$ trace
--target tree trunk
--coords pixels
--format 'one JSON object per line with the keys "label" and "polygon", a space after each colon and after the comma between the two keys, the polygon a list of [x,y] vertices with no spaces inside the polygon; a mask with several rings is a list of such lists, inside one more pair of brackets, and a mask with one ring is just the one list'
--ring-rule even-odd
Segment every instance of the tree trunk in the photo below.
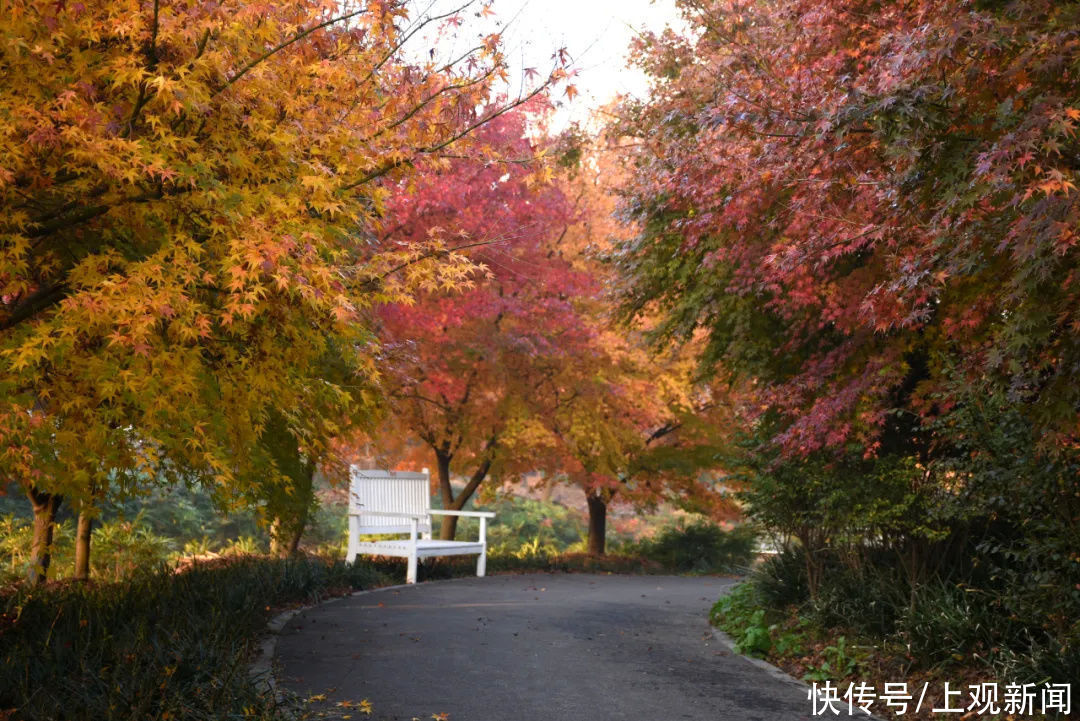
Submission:
{"label": "tree trunk", "polygon": [[30,565],[28,577],[29,582],[34,585],[43,584],[47,579],[50,562],[56,515],[63,496],[39,491],[35,487],[31,487],[26,491],[33,507],[34,517]]}
{"label": "tree trunk", "polygon": [[286,485],[282,486],[274,485],[267,489],[270,496],[266,510],[270,520],[270,550],[273,555],[287,556],[296,552],[306,526],[311,506],[314,502],[314,475],[318,466],[314,460],[305,456],[297,438],[290,430],[286,419],[279,411],[272,411],[260,438],[261,444],[267,449],[277,471],[281,474]]}
{"label": "tree trunk", "polygon": [[309,518],[313,492],[313,479],[314,471],[312,466],[309,472],[306,468],[307,478],[301,480],[295,491],[296,495],[293,506],[287,510],[294,515],[287,518],[280,515],[273,518],[270,527],[270,553],[274,555],[283,557],[297,554]]}
{"label": "tree trunk", "polygon": [[295,527],[293,528],[293,532],[287,542],[287,551],[289,555],[294,555],[298,553],[301,540],[306,527],[308,512],[305,510]]}
{"label": "tree trunk", "polygon": [[[453,457],[446,452],[436,449],[436,462],[440,495],[443,509],[454,510],[454,500],[450,478],[450,463]],[[441,518],[439,536],[440,540],[453,540],[456,534],[457,516],[444,516]]]}
{"label": "tree trunk", "polygon": [[305,532],[309,514],[307,506],[297,511],[297,517],[290,519],[284,519],[277,517],[272,520],[270,528],[270,551],[272,555],[284,557],[294,555],[298,552],[300,543]]}
{"label": "tree trunk", "polygon": [[587,546],[589,555],[604,555],[606,546],[606,520],[607,502],[597,493],[586,493],[589,515],[588,538]]}
{"label": "tree trunk", "polygon": [[284,555],[284,545],[282,540],[284,535],[283,521],[280,516],[275,516],[271,521],[269,529],[270,550],[270,554],[274,556],[280,556]]}
{"label": "tree trunk", "polygon": [[93,518],[89,508],[82,507],[78,518],[75,541],[75,559],[74,578],[81,581],[88,581],[90,577],[90,559]]}
{"label": "tree trunk", "polygon": [[[450,457],[437,451],[437,457],[440,479],[440,488],[444,510],[462,510],[466,504],[486,477],[492,463],[490,459],[484,460],[474,473],[457,497],[453,497],[449,481],[449,465]],[[443,516],[440,526],[439,540],[455,540],[458,516]]]}
{"label": "tree trunk", "polygon": [[456,530],[458,518],[457,516],[443,516],[440,524],[439,537],[440,540],[454,540],[456,534]]}

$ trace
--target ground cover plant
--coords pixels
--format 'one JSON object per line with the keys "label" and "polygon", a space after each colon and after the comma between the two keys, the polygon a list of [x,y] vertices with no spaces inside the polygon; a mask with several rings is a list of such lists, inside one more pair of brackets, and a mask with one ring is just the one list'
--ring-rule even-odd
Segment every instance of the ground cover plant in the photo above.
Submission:
{"label": "ground cover plant", "polygon": [[307,557],[284,559],[247,557],[192,565],[180,572],[169,566],[140,569],[122,581],[90,585],[70,583],[38,587],[5,588],[0,595],[3,604],[0,640],[0,711],[25,719],[214,719],[231,718],[290,719],[272,696],[257,689],[247,671],[255,641],[272,614],[289,605],[312,603],[332,595],[389,583],[388,578],[371,565],[353,565]]}

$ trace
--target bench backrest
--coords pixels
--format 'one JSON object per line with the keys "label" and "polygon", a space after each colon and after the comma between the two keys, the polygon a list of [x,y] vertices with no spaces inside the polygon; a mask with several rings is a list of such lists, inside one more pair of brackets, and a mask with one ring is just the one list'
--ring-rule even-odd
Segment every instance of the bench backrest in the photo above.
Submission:
{"label": "bench backrest", "polygon": [[350,466],[349,514],[358,516],[357,524],[353,529],[356,534],[393,534],[410,532],[410,522],[406,519],[400,519],[364,514],[364,510],[376,511],[386,513],[405,513],[422,516],[417,529],[423,534],[431,531],[430,509],[431,505],[430,475],[426,468],[421,473],[404,471],[370,470]]}

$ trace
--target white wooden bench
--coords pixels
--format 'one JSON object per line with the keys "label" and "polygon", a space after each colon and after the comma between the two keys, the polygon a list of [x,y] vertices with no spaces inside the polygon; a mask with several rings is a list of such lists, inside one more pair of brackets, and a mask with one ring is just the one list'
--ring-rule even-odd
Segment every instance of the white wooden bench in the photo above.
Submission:
{"label": "white wooden bench", "polygon": [[[408,558],[406,583],[415,584],[418,559],[437,556],[478,554],[477,577],[484,577],[486,570],[486,522],[496,514],[489,512],[478,512],[435,510],[431,508],[430,474],[426,468],[421,473],[401,471],[364,470],[352,465],[350,471],[348,562],[352,563],[359,554],[402,557]],[[432,515],[471,517],[480,518],[479,541],[456,541],[432,540]],[[408,538],[361,542],[362,535],[390,535],[408,534]]]}

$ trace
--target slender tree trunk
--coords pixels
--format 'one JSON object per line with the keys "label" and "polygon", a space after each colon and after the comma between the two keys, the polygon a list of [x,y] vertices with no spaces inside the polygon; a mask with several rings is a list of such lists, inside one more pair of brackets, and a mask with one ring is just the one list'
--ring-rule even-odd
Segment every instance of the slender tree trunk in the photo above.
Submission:
{"label": "slender tree trunk", "polygon": [[62,496],[40,491],[33,487],[29,487],[27,493],[33,507],[34,516],[32,545],[31,550],[30,567],[28,578],[31,584],[43,584],[47,579],[51,556],[56,514],[62,500]]}
{"label": "slender tree trunk", "polygon": [[82,507],[78,518],[75,541],[75,559],[74,578],[81,581],[88,581],[90,577],[90,560],[93,519],[89,508]]}
{"label": "slender tree trunk", "polygon": [[440,540],[454,540],[456,534],[456,530],[458,518],[457,516],[443,516],[440,525],[440,529],[439,536]]}
{"label": "slender tree trunk", "polygon": [[276,516],[271,521],[269,530],[270,544],[270,554],[274,556],[280,556],[284,555],[284,545],[282,540],[284,535],[284,522],[280,516]]}
{"label": "slender tree trunk", "polygon": [[278,556],[287,556],[296,552],[307,524],[309,510],[314,500],[314,476],[317,466],[313,460],[305,456],[295,435],[290,432],[286,419],[280,412],[274,411],[270,415],[260,441],[269,452],[274,464],[288,486],[271,489],[271,498],[266,509],[271,521],[269,530],[271,554]]}
{"label": "slender tree trunk", "polygon": [[[453,492],[450,480],[450,463],[453,457],[448,453],[436,448],[436,461],[440,496],[443,508],[450,510],[454,509],[454,501]],[[444,540],[453,540],[456,533],[457,517],[451,516],[442,516],[440,524],[439,539]]]}
{"label": "slender tree trunk", "polygon": [[[454,540],[455,538],[458,519],[458,516],[443,516],[440,524],[439,539],[442,540]],[[449,509],[453,511],[458,509]]]}
{"label": "slender tree trunk", "polygon": [[[311,485],[296,490],[302,497],[298,500],[294,516],[290,518],[275,517],[272,521],[270,527],[270,553],[274,555],[283,557],[297,554],[309,517],[310,497],[313,492]],[[299,501],[303,500],[302,505]]]}
{"label": "slender tree trunk", "polygon": [[587,545],[589,555],[604,555],[606,547],[606,518],[607,504],[603,497],[597,492],[587,492],[586,496],[589,515],[588,538]]}
{"label": "slender tree trunk", "polygon": [[306,529],[306,525],[308,516],[308,512],[305,510],[302,515],[288,540],[287,549],[289,555],[294,555],[299,552],[299,547],[303,534]]}

